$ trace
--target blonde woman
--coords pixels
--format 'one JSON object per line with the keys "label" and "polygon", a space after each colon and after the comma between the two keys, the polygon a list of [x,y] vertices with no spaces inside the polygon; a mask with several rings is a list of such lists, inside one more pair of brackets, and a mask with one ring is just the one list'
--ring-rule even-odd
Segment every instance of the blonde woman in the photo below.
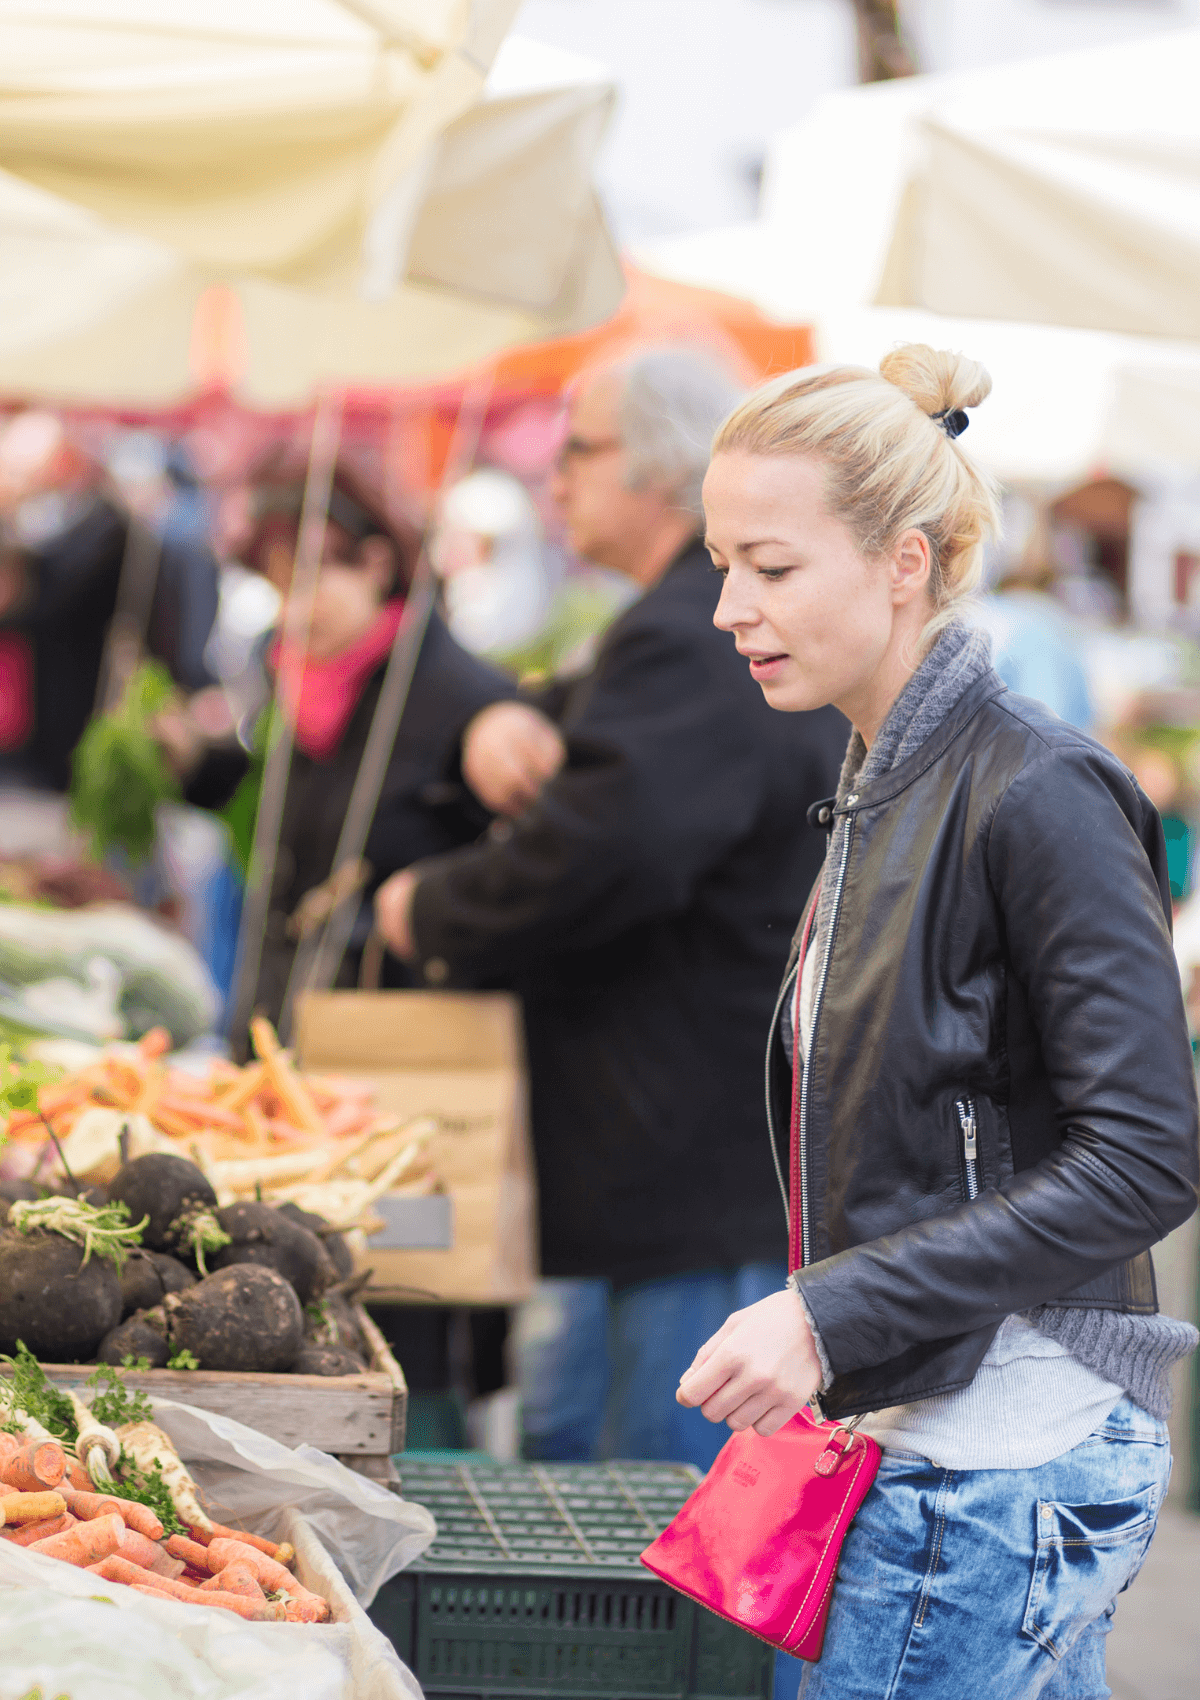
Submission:
{"label": "blonde woman", "polygon": [[797,712],[833,702],[854,724],[837,795],[812,811],[830,837],[823,872],[797,933],[769,1045],[768,1111],[777,1150],[791,1150],[789,1287],[731,1316],[683,1377],[679,1397],[715,1421],[769,1435],[817,1393],[826,1416],[861,1419],[885,1449],[881,1470],[843,1548],[824,1655],[803,1677],[804,1700],[1102,1699],[1105,1636],[1117,1596],[1140,1567],[1169,1478],[1167,1370],[1198,1341],[1191,1326],[1158,1316],[1149,1248],[1196,1208],[1197,1110],[1188,1036],[1171,942],[1164,840],[1156,812],[1119,760],[1034,702],[1008,693],[961,611],[979,579],[981,545],[995,523],[995,493],[959,440],[991,380],[973,361],[913,345],[889,354],[877,372],[841,367],[791,373],[750,397],[719,428],[704,491],[708,546],[724,584],[717,612],[773,708]]}

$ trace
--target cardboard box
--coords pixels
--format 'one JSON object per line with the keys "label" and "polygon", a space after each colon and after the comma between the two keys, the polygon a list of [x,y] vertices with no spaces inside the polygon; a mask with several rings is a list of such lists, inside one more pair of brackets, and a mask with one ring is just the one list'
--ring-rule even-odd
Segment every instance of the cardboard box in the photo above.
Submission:
{"label": "cardboard box", "polygon": [[518,999],[502,993],[336,991],[306,994],[299,1002],[296,1031],[298,1064],[307,1071],[337,1073],[369,1081],[380,1111],[408,1117],[432,1115],[445,1124],[430,1146],[431,1161],[446,1183],[450,1208],[438,1204],[436,1225],[422,1212],[413,1233],[425,1243],[405,1250],[395,1246],[405,1212],[379,1211],[388,1226],[369,1244],[364,1262],[375,1270],[367,1300],[461,1304],[510,1304],[529,1296],[536,1273],[536,1196],[528,1123],[523,1033]]}

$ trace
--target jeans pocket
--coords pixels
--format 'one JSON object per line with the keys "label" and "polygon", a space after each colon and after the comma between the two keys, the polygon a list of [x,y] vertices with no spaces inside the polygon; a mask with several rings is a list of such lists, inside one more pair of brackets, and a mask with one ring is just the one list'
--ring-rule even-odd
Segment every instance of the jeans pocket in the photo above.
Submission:
{"label": "jeans pocket", "polygon": [[1034,1567],[1022,1629],[1058,1659],[1068,1650],[1083,1630],[1106,1610],[1137,1573],[1154,1529],[1161,1488],[1154,1484],[1137,1495],[1114,1502],[1076,1505],[1037,1501],[1037,1537]]}

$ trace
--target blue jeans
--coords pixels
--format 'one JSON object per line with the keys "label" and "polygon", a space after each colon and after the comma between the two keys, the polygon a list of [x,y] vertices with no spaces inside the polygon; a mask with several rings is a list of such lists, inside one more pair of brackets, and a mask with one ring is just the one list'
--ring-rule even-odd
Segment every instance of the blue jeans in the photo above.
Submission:
{"label": "blue jeans", "polygon": [[517,1316],[515,1344],[517,1373],[521,1394],[525,1457],[541,1461],[581,1461],[617,1458],[690,1462],[706,1471],[729,1436],[727,1428],[677,1404],[674,1391],[701,1344],[720,1328],[731,1313],[783,1288],[787,1271],[782,1263],[757,1263],[736,1270],[694,1273],[647,1282],[614,1291],[605,1279],[546,1279]]}
{"label": "blue jeans", "polygon": [[1043,1466],[1027,1470],[949,1470],[907,1452],[885,1451],[880,1471],[844,1542],[821,1661],[801,1667],[800,1700],[1093,1700],[1107,1700],[1104,1647],[1118,1595],[1133,1580],[1146,1554],[1171,1470],[1167,1428],[1125,1398],[1087,1440]]}

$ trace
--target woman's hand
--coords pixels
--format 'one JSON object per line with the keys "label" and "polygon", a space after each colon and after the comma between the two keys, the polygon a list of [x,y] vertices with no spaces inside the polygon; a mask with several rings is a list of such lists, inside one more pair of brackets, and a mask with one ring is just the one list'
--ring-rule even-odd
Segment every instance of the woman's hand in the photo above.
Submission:
{"label": "woman's hand", "polygon": [[814,1341],[800,1299],[787,1288],[731,1315],[720,1330],[702,1346],[680,1382],[676,1400],[687,1407],[699,1406],[708,1421],[725,1421],[734,1432],[753,1427],[761,1436],[770,1436],[807,1404],[821,1384],[822,1372]]}

